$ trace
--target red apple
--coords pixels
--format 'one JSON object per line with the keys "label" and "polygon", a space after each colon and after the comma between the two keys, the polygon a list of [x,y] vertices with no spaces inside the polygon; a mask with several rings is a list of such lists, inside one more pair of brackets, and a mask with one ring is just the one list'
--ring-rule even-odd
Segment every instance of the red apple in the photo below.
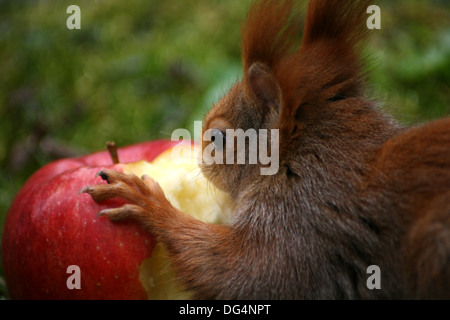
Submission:
{"label": "red apple", "polygon": [[[104,217],[97,217],[98,211],[107,207],[120,206],[121,200],[109,200],[97,205],[87,194],[78,195],[78,191],[85,186],[103,182],[100,177],[95,178],[95,174],[103,168],[112,168],[122,171],[126,163],[141,160],[151,161],[163,151],[174,146],[177,142],[162,140],[128,146],[118,149],[121,164],[112,164],[111,158],[107,151],[72,159],[63,159],[46,165],[29,178],[14,200],[5,221],[2,243],[2,257],[5,277],[9,294],[12,299],[148,299],[148,294],[141,280],[140,269],[142,262],[151,256],[155,243],[151,236],[138,226],[131,222],[113,223]],[[74,271],[67,272],[67,268],[73,264],[80,268],[81,289],[69,289],[66,283]]]}

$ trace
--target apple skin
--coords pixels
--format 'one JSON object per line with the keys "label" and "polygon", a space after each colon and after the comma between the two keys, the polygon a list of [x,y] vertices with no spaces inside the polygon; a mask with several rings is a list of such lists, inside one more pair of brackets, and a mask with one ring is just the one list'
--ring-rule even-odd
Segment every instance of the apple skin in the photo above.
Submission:
{"label": "apple skin", "polygon": [[[96,204],[88,194],[78,194],[79,190],[85,186],[105,182],[94,175],[100,170],[106,168],[122,171],[124,163],[142,160],[151,161],[162,152],[174,146],[180,142],[167,140],[157,140],[119,148],[118,153],[121,163],[113,164],[108,152],[104,151],[77,158],[59,160],[46,165],[31,176],[16,196],[9,210],[4,226],[2,242],[2,258],[5,278],[10,299],[87,299],[92,300],[147,299],[147,294],[139,280],[139,267],[142,261],[151,256],[155,243],[151,236],[132,222],[113,223],[104,217],[97,217],[98,211],[107,208],[120,206],[124,202],[119,199],[112,199]],[[73,273],[67,273],[67,268],[71,265],[77,265],[80,269],[81,289],[68,289],[66,281]]]}

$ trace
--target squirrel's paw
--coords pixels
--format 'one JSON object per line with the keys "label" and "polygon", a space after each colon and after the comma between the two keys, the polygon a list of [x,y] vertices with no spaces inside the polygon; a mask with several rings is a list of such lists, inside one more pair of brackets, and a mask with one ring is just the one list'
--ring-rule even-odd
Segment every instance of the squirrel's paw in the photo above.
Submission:
{"label": "squirrel's paw", "polygon": [[82,188],[79,193],[87,193],[97,202],[101,202],[108,199],[117,197],[126,200],[128,203],[118,208],[113,208],[101,210],[98,214],[101,216],[106,216],[110,219],[116,221],[122,220],[128,218],[133,218],[142,222],[147,218],[162,211],[166,211],[171,208],[171,205],[165,197],[163,191],[157,182],[145,175],[141,178],[131,174],[127,174],[112,170],[102,170],[95,175],[100,177],[108,183],[89,186]]}

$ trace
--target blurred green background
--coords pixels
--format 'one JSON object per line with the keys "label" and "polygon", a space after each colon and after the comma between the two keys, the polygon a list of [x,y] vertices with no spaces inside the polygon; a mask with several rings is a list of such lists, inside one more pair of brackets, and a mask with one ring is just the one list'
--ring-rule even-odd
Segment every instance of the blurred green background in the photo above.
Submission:
{"label": "blurred green background", "polygon": [[[207,0],[189,1],[173,0],[159,1],[155,0],[17,1],[0,1],[0,231],[13,197],[29,176],[40,167],[55,159],[80,155],[103,149],[106,141],[115,141],[119,146],[160,138],[168,138],[175,128],[192,128],[193,120],[201,120],[214,101],[227,90],[232,82],[241,77],[240,50],[240,25],[250,4],[250,0]],[[448,1],[389,1],[380,1],[382,29],[374,31],[366,52],[374,59],[369,65],[372,93],[386,110],[406,126],[450,115],[450,13]],[[81,30],[66,29],[67,7],[76,3],[81,9]],[[0,298],[7,296],[0,263]]]}

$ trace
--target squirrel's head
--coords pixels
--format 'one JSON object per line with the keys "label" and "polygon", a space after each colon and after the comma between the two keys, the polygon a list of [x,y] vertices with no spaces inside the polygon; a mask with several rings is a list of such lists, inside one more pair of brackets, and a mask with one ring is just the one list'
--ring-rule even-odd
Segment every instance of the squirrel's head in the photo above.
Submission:
{"label": "squirrel's head", "polygon": [[[321,149],[339,148],[339,141],[347,139],[352,134],[358,135],[370,126],[364,117],[365,112],[373,105],[362,96],[363,86],[361,72],[360,45],[367,36],[366,11],[370,1],[310,0],[301,38],[302,23],[293,0],[268,0],[253,3],[242,29],[242,49],[243,77],[212,109],[205,118],[203,132],[203,155],[205,162],[202,166],[204,173],[218,186],[234,195],[250,184],[270,176],[289,178],[299,176],[304,169],[297,164],[301,157],[321,158]],[[245,163],[239,163],[239,156],[245,157]],[[217,162],[220,155],[223,160],[223,164]],[[264,167],[269,174],[262,174]]]}

